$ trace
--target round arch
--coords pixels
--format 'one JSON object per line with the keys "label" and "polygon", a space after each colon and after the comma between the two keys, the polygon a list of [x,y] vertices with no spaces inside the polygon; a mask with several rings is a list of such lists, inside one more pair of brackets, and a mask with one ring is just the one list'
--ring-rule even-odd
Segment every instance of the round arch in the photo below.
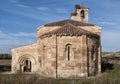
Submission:
{"label": "round arch", "polygon": [[[18,63],[20,67],[20,72],[30,72],[34,71],[34,66],[35,68],[36,61],[34,57],[28,54],[26,54],[22,56],[18,59]],[[29,70],[26,70],[27,69]]]}
{"label": "round arch", "polygon": [[85,17],[85,11],[83,10],[81,10],[80,15],[81,19],[84,19]]}
{"label": "round arch", "polygon": [[30,59],[34,65],[36,62],[36,61],[34,57],[28,54],[26,54],[22,56],[18,59],[18,63],[21,64],[23,64],[25,60]]}
{"label": "round arch", "polygon": [[74,60],[74,51],[72,46],[73,46],[71,42],[68,42],[64,44],[64,51],[65,59],[68,61]]}

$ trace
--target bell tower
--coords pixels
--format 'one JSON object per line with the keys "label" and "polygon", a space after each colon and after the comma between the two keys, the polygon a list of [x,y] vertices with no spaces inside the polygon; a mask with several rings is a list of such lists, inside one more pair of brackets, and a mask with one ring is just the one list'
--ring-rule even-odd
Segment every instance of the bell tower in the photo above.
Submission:
{"label": "bell tower", "polygon": [[83,22],[88,23],[88,8],[84,6],[77,5],[75,6],[76,10],[74,13],[71,13],[71,19],[74,20]]}

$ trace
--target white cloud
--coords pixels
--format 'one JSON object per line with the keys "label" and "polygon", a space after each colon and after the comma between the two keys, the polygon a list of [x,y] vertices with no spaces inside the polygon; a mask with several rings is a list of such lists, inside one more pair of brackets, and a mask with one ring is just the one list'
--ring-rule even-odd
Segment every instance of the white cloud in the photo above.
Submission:
{"label": "white cloud", "polygon": [[1,33],[2,33],[1,29],[0,32]]}
{"label": "white cloud", "polygon": [[21,4],[17,4],[17,6],[27,8],[29,8],[29,6]]}
{"label": "white cloud", "polygon": [[120,47],[119,42],[120,44],[120,37],[119,39],[120,34],[119,31],[102,31],[102,41],[103,51],[120,51]]}
{"label": "white cloud", "polygon": [[34,43],[35,43],[37,38],[36,39],[36,34],[34,33],[21,32],[15,33],[5,33],[0,30],[0,53],[4,53],[9,52],[10,54],[11,48],[12,48],[20,46],[29,44]]}
{"label": "white cloud", "polygon": [[105,25],[115,25],[115,23],[114,22],[102,21],[100,22],[98,22],[98,24]]}
{"label": "white cloud", "polygon": [[8,0],[12,3],[18,3],[20,1],[16,0]]}
{"label": "white cloud", "polygon": [[30,33],[24,32],[21,32],[17,33],[10,33],[10,35],[18,37],[24,37],[22,36],[28,37],[32,37],[30,36],[35,37],[36,37],[36,33]]}
{"label": "white cloud", "polygon": [[64,8],[58,8],[55,10],[59,13],[69,13],[69,10]]}
{"label": "white cloud", "polygon": [[38,10],[47,11],[45,10],[50,10],[50,8],[46,7],[37,7]]}
{"label": "white cloud", "polygon": [[0,29],[0,39],[12,39],[14,37],[8,36],[10,35],[3,33]]}
{"label": "white cloud", "polygon": [[5,33],[0,30],[0,38],[5,39],[12,39],[18,37],[36,37],[36,33],[30,33],[24,32],[12,33]]}

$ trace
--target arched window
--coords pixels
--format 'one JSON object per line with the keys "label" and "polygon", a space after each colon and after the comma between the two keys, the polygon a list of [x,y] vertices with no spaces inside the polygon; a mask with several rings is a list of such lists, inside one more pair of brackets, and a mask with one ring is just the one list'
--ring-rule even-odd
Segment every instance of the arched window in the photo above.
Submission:
{"label": "arched window", "polygon": [[95,60],[95,46],[92,46],[91,55],[91,59],[94,60]]}
{"label": "arched window", "polygon": [[67,44],[66,47],[66,57],[69,62],[71,59],[71,44]]}
{"label": "arched window", "polygon": [[81,19],[84,19],[85,17],[85,13],[83,9],[80,14]]}
{"label": "arched window", "polygon": [[70,59],[70,49],[69,45],[67,50],[68,54],[68,62]]}

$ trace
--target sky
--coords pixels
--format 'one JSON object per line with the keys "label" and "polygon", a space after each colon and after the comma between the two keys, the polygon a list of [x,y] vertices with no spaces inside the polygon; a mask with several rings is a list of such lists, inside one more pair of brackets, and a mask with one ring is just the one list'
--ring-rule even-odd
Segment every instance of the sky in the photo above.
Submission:
{"label": "sky", "polygon": [[0,53],[11,53],[11,49],[16,47],[23,46],[29,44],[31,44],[37,42],[37,28],[40,26],[44,25],[44,24],[53,22],[66,19],[70,19],[70,14],[75,11],[75,5],[78,4],[83,5],[89,8],[89,22],[101,27],[102,27],[102,31],[101,35],[102,35],[101,39],[102,45],[102,51],[112,52],[119,51],[120,51],[120,9],[120,0],[0,0]]}

